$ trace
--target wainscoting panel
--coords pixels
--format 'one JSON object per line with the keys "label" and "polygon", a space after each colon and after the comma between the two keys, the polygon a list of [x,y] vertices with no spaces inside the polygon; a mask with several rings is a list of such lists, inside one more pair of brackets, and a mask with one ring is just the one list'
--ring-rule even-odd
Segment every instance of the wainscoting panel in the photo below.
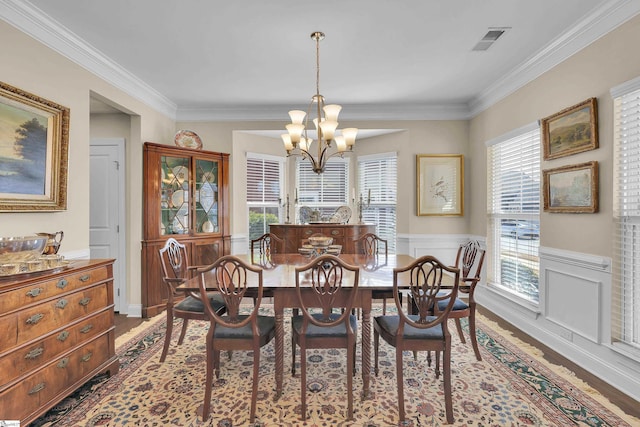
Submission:
{"label": "wainscoting panel", "polygon": [[611,293],[612,281],[612,259],[603,256],[573,252],[541,246],[539,250],[540,260],[540,303],[533,312],[530,307],[500,291],[496,286],[481,286],[476,289],[476,300],[481,305],[580,366],[635,399],[640,401],[640,377],[633,374],[640,371],[640,358],[637,353],[620,350],[613,342],[611,335],[612,303]]}
{"label": "wainscoting panel", "polygon": [[452,265],[455,261],[458,247],[469,240],[472,239],[478,240],[484,248],[485,237],[481,237],[465,235],[433,235],[397,234],[397,248],[396,252],[399,254],[407,254],[416,258],[426,255],[430,255],[434,256],[444,263]]}
{"label": "wainscoting panel", "polygon": [[[546,289],[545,294],[546,318],[547,320],[584,337],[596,343],[600,343],[600,312],[602,283],[589,278],[576,275],[568,272],[551,269],[545,269],[545,276]],[[560,334],[567,338],[566,332],[561,330]]]}

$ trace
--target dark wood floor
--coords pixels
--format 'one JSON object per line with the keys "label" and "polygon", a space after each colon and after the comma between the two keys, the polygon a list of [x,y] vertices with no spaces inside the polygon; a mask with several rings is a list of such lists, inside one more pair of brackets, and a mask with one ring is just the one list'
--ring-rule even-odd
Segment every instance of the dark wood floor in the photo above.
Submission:
{"label": "dark wood floor", "polygon": [[[551,364],[564,366],[575,373],[576,377],[584,381],[628,414],[640,418],[640,402],[626,395],[557,353],[548,347],[542,344],[484,308],[480,307],[478,311],[487,318],[497,323],[501,327],[509,331],[516,337],[527,343],[536,347],[544,353],[544,359]],[[116,336],[120,336],[135,327],[145,322],[147,319],[133,318],[122,315],[116,314],[115,318],[116,330]]]}

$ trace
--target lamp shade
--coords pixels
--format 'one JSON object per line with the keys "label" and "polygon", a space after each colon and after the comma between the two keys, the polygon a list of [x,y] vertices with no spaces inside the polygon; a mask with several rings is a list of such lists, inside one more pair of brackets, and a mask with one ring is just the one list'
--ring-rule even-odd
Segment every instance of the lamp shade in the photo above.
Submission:
{"label": "lamp shade", "polygon": [[338,152],[342,152],[346,151],[347,148],[344,136],[335,136],[334,141],[335,139],[337,150]]}
{"label": "lamp shade", "polygon": [[281,134],[281,137],[283,141],[285,148],[286,151],[290,151],[294,148],[292,143],[291,140],[291,136],[288,134]]}
{"label": "lamp shade", "polygon": [[327,141],[327,142],[333,139],[335,131],[338,125],[338,121],[326,120],[326,119],[320,123],[320,127],[322,134],[323,140]]}
{"label": "lamp shade", "polygon": [[290,112],[289,110],[289,115],[293,124],[302,124],[304,119],[306,115],[306,112],[299,110],[291,110]]}
{"label": "lamp shade", "polygon": [[342,135],[344,136],[346,145],[349,147],[353,146],[355,143],[355,141],[358,130],[357,128],[346,128],[342,130]]}
{"label": "lamp shade", "polygon": [[331,104],[323,107],[323,110],[325,114],[325,120],[329,121],[333,121],[337,122],[338,120],[338,116],[340,112],[342,107],[339,105],[335,104]]}

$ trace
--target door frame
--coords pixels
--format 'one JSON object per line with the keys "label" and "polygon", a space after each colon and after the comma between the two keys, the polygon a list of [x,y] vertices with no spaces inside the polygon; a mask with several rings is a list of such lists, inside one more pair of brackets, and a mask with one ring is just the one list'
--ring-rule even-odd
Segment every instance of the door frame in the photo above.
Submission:
{"label": "door frame", "polygon": [[[128,258],[126,254],[127,231],[126,226],[126,190],[125,186],[126,178],[126,167],[125,163],[126,153],[126,143],[125,138],[91,138],[90,143],[90,150],[92,146],[116,146],[117,150],[118,172],[118,190],[120,203],[118,205],[118,225],[119,229],[115,231],[119,234],[118,244],[119,266],[118,277],[114,277],[114,283],[119,284],[117,289],[114,285],[114,300],[120,314],[128,314],[128,289],[126,280],[128,267]],[[120,290],[118,296],[118,289]]]}

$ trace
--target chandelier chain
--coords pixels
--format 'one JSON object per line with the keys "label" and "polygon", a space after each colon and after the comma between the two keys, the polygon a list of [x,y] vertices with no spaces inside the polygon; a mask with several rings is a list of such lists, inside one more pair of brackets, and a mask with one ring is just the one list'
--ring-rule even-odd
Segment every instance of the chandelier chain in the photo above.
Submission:
{"label": "chandelier chain", "polygon": [[320,59],[319,48],[320,38],[316,37],[316,94],[320,94],[319,88],[320,70]]}

